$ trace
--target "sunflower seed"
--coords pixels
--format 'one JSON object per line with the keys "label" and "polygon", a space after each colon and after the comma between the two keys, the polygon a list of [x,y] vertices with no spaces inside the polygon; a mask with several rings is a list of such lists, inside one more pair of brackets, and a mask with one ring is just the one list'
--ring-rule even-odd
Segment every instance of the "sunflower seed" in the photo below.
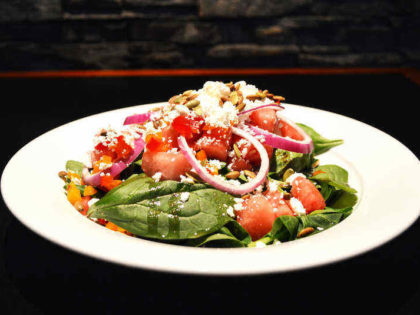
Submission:
{"label": "sunflower seed", "polygon": [[257,175],[253,172],[248,170],[244,170],[244,174],[248,177],[251,178],[255,178],[256,176]]}
{"label": "sunflower seed", "polygon": [[236,155],[240,160],[241,156],[241,153],[236,143],[234,145],[233,143],[233,148]]}
{"label": "sunflower seed", "polygon": [[297,234],[297,238],[305,237],[306,236],[312,233],[313,231],[314,233],[314,228],[312,227],[308,227],[303,229]]}
{"label": "sunflower seed", "polygon": [[233,172],[230,172],[225,175],[227,177],[225,178],[232,179],[236,179],[240,176],[240,172],[236,171],[231,171]]}
{"label": "sunflower seed", "polygon": [[66,181],[66,178],[65,177],[67,176],[67,172],[63,171],[60,171],[58,174],[58,175],[62,180]]}
{"label": "sunflower seed", "polygon": [[236,108],[238,111],[239,112],[240,112],[245,108],[246,104],[242,102],[243,103],[239,103],[236,107]]}

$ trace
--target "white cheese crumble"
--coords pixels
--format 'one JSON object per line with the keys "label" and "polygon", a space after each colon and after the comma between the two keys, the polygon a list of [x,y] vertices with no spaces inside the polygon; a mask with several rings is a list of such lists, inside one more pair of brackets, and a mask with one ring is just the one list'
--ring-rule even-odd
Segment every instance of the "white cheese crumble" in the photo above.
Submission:
{"label": "white cheese crumble", "polygon": [[266,244],[261,241],[257,241],[255,244],[256,248],[263,248],[267,246]]}
{"label": "white cheese crumble", "polygon": [[192,178],[182,175],[181,174],[180,179],[181,183],[185,183],[192,184],[194,183],[194,180]]}
{"label": "white cheese crumble", "polygon": [[291,175],[286,179],[286,183],[292,184],[295,179],[301,177],[306,178],[306,176],[304,174],[300,173],[295,173]]}
{"label": "white cheese crumble", "polygon": [[275,181],[269,181],[268,188],[269,191],[278,191],[278,186],[279,186],[277,182]]}
{"label": "white cheese crumble", "polygon": [[88,206],[90,207],[98,201],[100,200],[97,198],[93,198],[88,201]]}
{"label": "white cheese crumble", "polygon": [[228,215],[233,218],[235,217],[235,216],[234,210],[231,206],[226,209],[228,210],[226,210]]}
{"label": "white cheese crumble", "polygon": [[153,178],[155,182],[159,182],[162,176],[162,173],[160,172],[155,173],[152,177]]}
{"label": "white cheese crumble", "polygon": [[189,198],[190,194],[189,192],[182,192],[180,195],[180,201],[185,203]]}
{"label": "white cheese crumble", "polygon": [[293,211],[298,214],[305,214],[306,212],[306,210],[300,201],[296,198],[292,197],[290,200],[290,205]]}

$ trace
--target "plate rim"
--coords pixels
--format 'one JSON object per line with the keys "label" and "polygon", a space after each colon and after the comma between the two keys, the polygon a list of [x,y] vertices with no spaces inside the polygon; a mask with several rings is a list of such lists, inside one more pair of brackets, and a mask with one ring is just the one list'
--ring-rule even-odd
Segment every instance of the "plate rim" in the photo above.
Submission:
{"label": "plate rim", "polygon": [[[8,177],[11,171],[10,169],[15,159],[30,146],[40,138],[55,132],[60,129],[64,129],[87,119],[94,119],[98,116],[124,110],[135,109],[139,110],[143,107],[150,107],[157,106],[165,102],[154,103],[135,105],[116,109],[95,114],[77,119],[52,129],[31,140],[16,152],[10,159],[3,170],[0,183],[2,196],[5,203],[11,213],[27,228],[51,242],[59,245],[65,248],[90,257],[131,267],[157,271],[186,274],[215,275],[223,276],[236,275],[251,275],[271,273],[279,273],[313,268],[330,264],[361,255],[369,251],[384,245],[384,244],[397,237],[411,226],[417,220],[420,215],[420,211],[415,215],[410,216],[407,220],[391,233],[389,233],[374,245],[360,246],[359,250],[340,255],[334,259],[324,260],[320,260],[313,263],[300,266],[289,266],[289,268],[275,269],[277,268],[267,268],[247,270],[205,270],[198,268],[193,270],[180,268],[174,268],[170,266],[153,265],[123,261],[114,257],[101,255],[97,253],[89,252],[82,247],[78,247],[74,244],[69,244],[65,241],[60,239],[54,239],[53,235],[38,229],[31,225],[19,211],[13,208],[13,203],[5,193],[7,190],[6,185]],[[334,115],[345,119],[349,119],[357,123],[373,129],[377,132],[395,142],[411,155],[412,158],[417,161],[417,165],[420,166],[420,161],[412,151],[404,144],[392,136],[377,128],[356,119],[333,112],[307,106],[284,103],[284,105],[295,107],[299,109],[307,109],[322,112],[323,114]],[[208,252],[237,251],[251,250],[254,251],[259,249],[241,249],[231,248],[227,249],[211,248],[201,248],[197,250]],[[159,243],[151,241],[146,241],[158,246],[163,246],[173,248],[178,246]],[[182,247],[183,251],[196,250],[197,248]],[[347,221],[342,221],[340,225],[345,223]],[[263,250],[271,250],[269,247]],[[420,210],[420,206],[416,208]]]}

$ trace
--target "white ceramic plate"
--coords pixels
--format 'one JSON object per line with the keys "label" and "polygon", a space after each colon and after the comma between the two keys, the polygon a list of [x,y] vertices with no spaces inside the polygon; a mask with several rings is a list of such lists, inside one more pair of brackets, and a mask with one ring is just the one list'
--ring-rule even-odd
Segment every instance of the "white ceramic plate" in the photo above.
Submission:
{"label": "white ceramic plate", "polygon": [[5,202],[15,216],[30,229],[51,241],[78,252],[101,259],[130,266],[172,272],[225,275],[282,272],[317,266],[345,259],[363,253],[392,239],[409,227],[419,215],[420,203],[420,187],[417,182],[420,177],[420,163],[413,153],[395,139],[379,130],[350,118],[333,113],[301,106],[286,104],[285,115],[292,119],[309,125],[326,137],[344,139],[346,143],[319,157],[322,164],[335,163],[347,169],[350,175],[350,184],[358,190],[359,202],[351,216],[341,223],[321,233],[299,240],[259,249],[227,249],[193,248],[163,244],[131,237],[112,231],[92,222],[81,215],[68,203],[62,189],[63,184],[57,175],[58,171],[63,170],[67,159],[80,160],[92,145],[92,137],[100,128],[109,125],[120,125],[126,116],[147,109],[157,104],[115,110],[81,119],[55,129],[37,138],[22,148],[7,164],[1,179],[1,189]]}

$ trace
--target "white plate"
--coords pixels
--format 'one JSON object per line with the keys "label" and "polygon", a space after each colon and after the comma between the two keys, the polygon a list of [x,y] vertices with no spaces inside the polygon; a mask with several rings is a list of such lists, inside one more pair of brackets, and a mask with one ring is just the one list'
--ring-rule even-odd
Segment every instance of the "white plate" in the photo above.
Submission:
{"label": "white plate", "polygon": [[420,163],[413,153],[398,141],[379,130],[350,118],[333,113],[301,106],[286,104],[285,114],[292,119],[309,125],[326,137],[344,139],[346,143],[319,157],[322,163],[335,163],[347,169],[350,175],[350,184],[358,190],[360,200],[352,215],[341,223],[321,233],[302,239],[260,249],[227,249],[193,248],[163,244],[131,237],[112,231],[94,223],[79,214],[67,201],[62,189],[63,184],[57,175],[58,171],[63,170],[67,159],[81,159],[92,146],[92,137],[100,128],[109,125],[120,125],[126,116],[149,108],[152,104],[115,110],[81,119],[55,129],[37,138],[22,148],[7,164],[1,179],[1,189],[5,202],[15,216],[30,229],[51,241],[78,252],[101,259],[130,266],[164,271],[200,274],[215,274],[224,275],[281,272],[317,266],[341,260],[363,253],[392,239],[409,227],[419,215],[420,203],[420,187],[417,182],[420,177]]}

